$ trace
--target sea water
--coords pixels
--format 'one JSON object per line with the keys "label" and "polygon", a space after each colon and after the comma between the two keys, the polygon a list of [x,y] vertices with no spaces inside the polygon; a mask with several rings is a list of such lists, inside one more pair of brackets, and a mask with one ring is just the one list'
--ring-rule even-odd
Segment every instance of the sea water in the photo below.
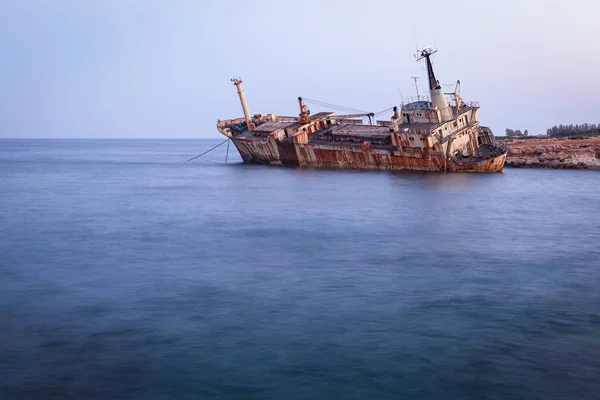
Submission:
{"label": "sea water", "polygon": [[600,172],[508,169],[495,174],[391,173],[242,165],[233,145],[226,163],[226,144],[191,162],[185,161],[221,142],[216,140],[1,140],[0,151],[0,399],[313,399],[340,398],[351,399],[600,398]]}

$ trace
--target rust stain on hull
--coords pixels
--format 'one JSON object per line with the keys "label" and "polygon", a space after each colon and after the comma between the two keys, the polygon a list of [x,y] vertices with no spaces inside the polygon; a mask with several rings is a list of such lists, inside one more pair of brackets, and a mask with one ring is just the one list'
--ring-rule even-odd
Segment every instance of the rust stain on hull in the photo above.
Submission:
{"label": "rust stain on hull", "polygon": [[259,163],[275,165],[282,165],[281,158],[275,140],[258,140],[253,138],[249,139],[237,139],[233,138],[232,140],[239,152],[244,162],[253,163]]}
{"label": "rust stain on hull", "polygon": [[505,164],[506,152],[494,158],[464,164],[448,159],[441,153],[425,149],[414,151],[403,155],[399,150],[373,148],[369,146],[359,146],[353,147],[311,143],[301,144],[288,141],[268,140],[258,140],[254,138],[231,138],[245,163],[250,163],[325,168],[384,170],[440,171],[461,172],[501,172]]}

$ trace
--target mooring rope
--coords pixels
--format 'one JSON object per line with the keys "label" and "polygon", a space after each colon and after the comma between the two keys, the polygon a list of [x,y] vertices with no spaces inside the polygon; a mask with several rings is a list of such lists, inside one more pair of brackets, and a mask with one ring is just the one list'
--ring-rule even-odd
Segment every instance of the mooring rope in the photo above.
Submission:
{"label": "mooring rope", "polygon": [[227,163],[228,157],[229,148],[230,144],[230,139],[227,143],[227,148],[226,152],[225,163]]}
{"label": "mooring rope", "polygon": [[186,161],[188,162],[193,160],[215,149],[220,146],[226,142],[227,142],[230,140],[229,138],[224,141],[220,143],[212,148],[194,157]]}

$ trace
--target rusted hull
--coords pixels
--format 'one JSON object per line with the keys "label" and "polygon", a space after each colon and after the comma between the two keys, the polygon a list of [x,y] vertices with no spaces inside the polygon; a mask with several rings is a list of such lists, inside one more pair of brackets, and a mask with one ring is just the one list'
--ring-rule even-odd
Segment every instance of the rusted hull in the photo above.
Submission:
{"label": "rusted hull", "polygon": [[453,164],[451,171],[456,172],[502,172],[506,159],[508,153],[504,153],[499,156],[478,162],[474,163],[466,164]]}
{"label": "rusted hull", "polygon": [[277,165],[282,165],[280,154],[277,145],[276,140],[270,138],[267,140],[257,138],[241,139],[231,138],[234,144],[238,150],[244,162],[251,163],[259,163]]}
{"label": "rusted hull", "polygon": [[409,151],[403,151],[397,148],[375,148],[368,146],[357,146],[315,143],[294,143],[290,141],[280,141],[273,138],[231,138],[244,162],[277,165],[297,166],[321,168],[334,168],[376,170],[446,171],[457,172],[501,172],[505,164],[506,152],[493,158],[465,164],[448,159],[441,153],[426,149],[413,149]]}

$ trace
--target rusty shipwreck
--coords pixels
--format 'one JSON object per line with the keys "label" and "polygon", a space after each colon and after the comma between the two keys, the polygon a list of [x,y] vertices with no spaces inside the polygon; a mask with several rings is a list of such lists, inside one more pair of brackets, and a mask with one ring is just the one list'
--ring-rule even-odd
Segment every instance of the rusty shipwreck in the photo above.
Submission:
{"label": "rusty shipwreck", "polygon": [[[433,71],[431,56],[436,52],[428,46],[418,51],[417,60],[425,60],[430,96],[419,96],[393,108],[393,114],[390,120],[373,122],[374,113],[338,115],[332,112],[322,112],[312,115],[302,98],[298,98],[300,110],[299,116],[280,116],[273,114],[250,114],[242,87],[242,79],[231,79],[237,88],[244,115],[240,118],[218,121],[217,127],[220,132],[231,139],[245,163],[256,163],[289,166],[392,170],[490,172],[502,172],[508,151],[504,144],[496,142],[490,129],[479,124],[478,116],[479,104],[475,102],[466,102],[460,97],[458,80],[454,93],[445,94]],[[363,122],[364,117],[369,119],[369,125]]]}

